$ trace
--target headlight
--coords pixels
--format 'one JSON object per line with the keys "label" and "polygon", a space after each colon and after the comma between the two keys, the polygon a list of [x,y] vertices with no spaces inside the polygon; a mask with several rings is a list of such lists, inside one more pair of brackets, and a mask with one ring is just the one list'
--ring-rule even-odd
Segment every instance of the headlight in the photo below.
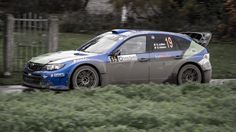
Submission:
{"label": "headlight", "polygon": [[64,64],[48,64],[44,66],[44,69],[49,71],[56,70],[60,69],[64,67]]}

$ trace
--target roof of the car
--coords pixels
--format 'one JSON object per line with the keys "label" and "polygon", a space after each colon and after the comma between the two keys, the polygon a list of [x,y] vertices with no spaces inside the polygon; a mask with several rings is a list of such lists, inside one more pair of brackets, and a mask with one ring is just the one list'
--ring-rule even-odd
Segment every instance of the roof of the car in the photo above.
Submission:
{"label": "roof of the car", "polygon": [[130,29],[115,29],[111,31],[113,32],[111,33],[116,34],[120,34],[118,35],[129,37],[138,35],[149,34],[165,34],[172,35],[184,38],[190,40],[192,39],[188,36],[184,34],[171,32],[161,31],[144,30]]}

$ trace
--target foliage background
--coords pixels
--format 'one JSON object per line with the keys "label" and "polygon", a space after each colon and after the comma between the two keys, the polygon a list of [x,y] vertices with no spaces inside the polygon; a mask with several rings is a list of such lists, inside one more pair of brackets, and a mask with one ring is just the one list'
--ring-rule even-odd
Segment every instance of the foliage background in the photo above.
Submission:
{"label": "foliage background", "polygon": [[103,88],[89,89],[79,89],[68,92],[57,93],[53,92],[39,92],[16,94],[0,95],[0,130],[15,132],[24,131],[29,131],[33,132],[40,131],[64,131],[68,132],[73,131],[112,131],[116,132],[152,131],[154,132],[161,131],[233,131],[236,129],[236,83],[231,83],[218,86],[203,85],[197,84],[187,84],[182,86],[166,85],[156,85],[152,84],[146,85],[116,86],[107,86]]}
{"label": "foliage background", "polygon": [[[107,0],[107,2],[113,5],[114,11],[110,13],[100,14],[91,14],[87,7],[88,3],[92,1],[92,0],[39,0],[0,0],[0,7],[2,3],[4,12],[9,12],[15,14],[21,14],[25,12],[31,12],[45,14],[55,14],[59,16],[61,21],[61,32],[74,32],[78,33],[85,32],[101,32],[115,28],[126,28],[149,29],[154,30],[177,31],[179,32],[184,31],[210,31],[214,33],[214,37],[219,38],[235,37],[236,25],[236,0],[165,0]],[[128,13],[128,18],[126,23],[121,23],[121,11],[124,6],[127,7]]]}

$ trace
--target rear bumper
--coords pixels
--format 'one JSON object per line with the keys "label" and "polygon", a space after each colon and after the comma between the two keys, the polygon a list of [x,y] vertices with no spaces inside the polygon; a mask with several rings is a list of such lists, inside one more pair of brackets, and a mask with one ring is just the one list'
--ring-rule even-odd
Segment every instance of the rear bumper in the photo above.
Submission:
{"label": "rear bumper", "polygon": [[203,71],[203,79],[202,83],[209,83],[212,77],[212,70],[205,70],[207,71]]}

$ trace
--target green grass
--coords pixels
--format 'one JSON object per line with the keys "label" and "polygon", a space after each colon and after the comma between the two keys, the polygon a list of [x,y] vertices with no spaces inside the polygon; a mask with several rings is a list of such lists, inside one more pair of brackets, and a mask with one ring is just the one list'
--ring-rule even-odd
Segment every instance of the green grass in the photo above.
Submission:
{"label": "green grass", "polygon": [[[209,46],[209,50],[211,55],[211,60],[213,68],[213,78],[236,78],[236,58],[235,54],[236,48],[236,40],[225,41],[225,43],[223,40],[221,41],[212,42]],[[91,38],[95,36],[93,35],[81,34],[61,33],[59,36],[59,50],[73,50],[77,48],[82,44]],[[22,82],[21,77],[21,73],[13,73],[13,77],[7,78],[0,77],[0,85],[9,84],[19,84]],[[0,72],[1,74],[2,72],[2,44],[0,43]],[[2,38],[0,38],[0,41],[1,42],[2,42]]]}
{"label": "green grass", "polygon": [[235,55],[236,47],[236,39],[235,41],[225,42],[219,42],[211,43],[209,47],[209,51],[211,56],[210,57],[211,62],[213,69],[213,77],[216,78],[236,78],[236,53]]}
{"label": "green grass", "polygon": [[152,84],[146,85],[116,86],[107,86],[103,88],[89,89],[77,89],[72,91],[59,93],[52,92],[38,92],[18,94],[14,94],[0,95],[0,130],[15,132],[24,131],[56,131],[58,132],[63,131],[68,132],[77,131],[92,131],[103,132],[110,131],[125,132],[140,131],[144,132],[146,130],[155,132],[160,131],[193,131],[197,132],[206,131],[218,132],[235,131],[236,127],[236,84],[232,83],[219,86],[214,86],[195,84],[189,84],[181,86],[167,85],[156,85]]}

